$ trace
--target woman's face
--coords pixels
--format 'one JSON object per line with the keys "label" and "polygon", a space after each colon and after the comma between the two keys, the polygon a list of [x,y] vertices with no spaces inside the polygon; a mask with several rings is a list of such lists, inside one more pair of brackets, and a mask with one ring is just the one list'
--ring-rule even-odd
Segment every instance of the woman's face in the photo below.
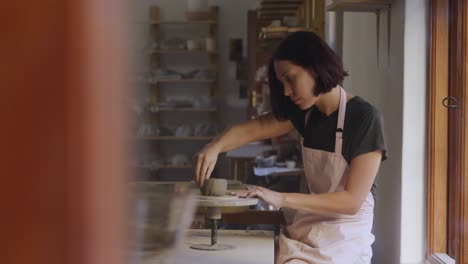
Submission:
{"label": "woman's face", "polygon": [[276,75],[278,79],[282,83],[284,90],[284,95],[290,98],[293,103],[297,105],[300,109],[304,110],[309,108],[316,103],[318,97],[314,96],[314,92],[316,84],[314,77],[313,78],[312,73],[300,66],[295,64],[290,61],[286,60],[276,60],[274,63],[274,67]]}

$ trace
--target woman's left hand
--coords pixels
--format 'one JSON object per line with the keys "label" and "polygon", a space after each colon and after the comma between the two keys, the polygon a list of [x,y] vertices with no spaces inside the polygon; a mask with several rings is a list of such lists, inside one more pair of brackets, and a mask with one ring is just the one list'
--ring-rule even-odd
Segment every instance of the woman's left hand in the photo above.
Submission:
{"label": "woman's left hand", "polygon": [[231,193],[232,194],[242,198],[247,198],[258,197],[262,199],[271,205],[277,208],[279,208],[283,207],[284,201],[284,194],[282,193],[273,191],[266,188],[261,187],[257,186],[248,186],[245,191],[242,191]]}

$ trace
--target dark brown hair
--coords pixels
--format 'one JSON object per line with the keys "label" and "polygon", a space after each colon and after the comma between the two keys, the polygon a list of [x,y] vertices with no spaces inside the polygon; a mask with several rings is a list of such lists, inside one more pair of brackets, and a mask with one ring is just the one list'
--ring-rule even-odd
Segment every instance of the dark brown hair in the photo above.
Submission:
{"label": "dark brown hair", "polygon": [[316,96],[322,93],[326,93],[330,91],[335,87],[342,84],[344,79],[349,74],[344,70],[342,61],[328,45],[328,44],[313,32],[301,31],[288,35],[278,46],[270,60],[268,70],[268,75],[270,91],[270,99],[274,116],[279,120],[287,120],[292,112],[298,108],[288,97],[284,95],[283,86],[276,76],[274,68],[274,61],[281,60],[286,60],[304,68],[313,74],[316,84],[314,94]]}

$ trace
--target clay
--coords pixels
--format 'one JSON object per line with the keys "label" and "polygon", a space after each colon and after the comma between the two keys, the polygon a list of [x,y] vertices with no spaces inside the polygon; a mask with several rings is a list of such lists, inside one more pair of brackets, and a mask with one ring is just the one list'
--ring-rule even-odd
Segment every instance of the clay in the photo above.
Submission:
{"label": "clay", "polygon": [[206,181],[205,181],[204,185],[200,188],[202,195],[207,196],[223,196],[226,194],[227,190],[227,180],[225,179],[210,179]]}

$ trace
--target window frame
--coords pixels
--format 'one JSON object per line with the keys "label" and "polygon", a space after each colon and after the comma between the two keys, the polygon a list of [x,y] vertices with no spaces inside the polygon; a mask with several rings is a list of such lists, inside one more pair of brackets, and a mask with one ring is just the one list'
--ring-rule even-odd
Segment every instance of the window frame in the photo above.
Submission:
{"label": "window frame", "polygon": [[[427,219],[427,260],[431,263],[450,263],[449,253],[455,256],[456,263],[465,263],[468,259],[468,235],[465,231],[465,224],[468,219],[468,198],[465,194],[468,190],[468,165],[466,161],[468,157],[468,148],[467,143],[468,135],[467,122],[468,112],[467,93],[468,69],[467,65],[468,59],[468,36],[467,32],[468,22],[468,4],[462,0],[445,1],[441,0],[434,0],[430,2],[431,7],[430,22],[430,52],[429,79],[428,116],[428,166],[427,170],[428,174],[427,186],[428,190]],[[455,96],[458,100],[458,108],[449,109],[442,105],[442,101],[449,96]]]}

